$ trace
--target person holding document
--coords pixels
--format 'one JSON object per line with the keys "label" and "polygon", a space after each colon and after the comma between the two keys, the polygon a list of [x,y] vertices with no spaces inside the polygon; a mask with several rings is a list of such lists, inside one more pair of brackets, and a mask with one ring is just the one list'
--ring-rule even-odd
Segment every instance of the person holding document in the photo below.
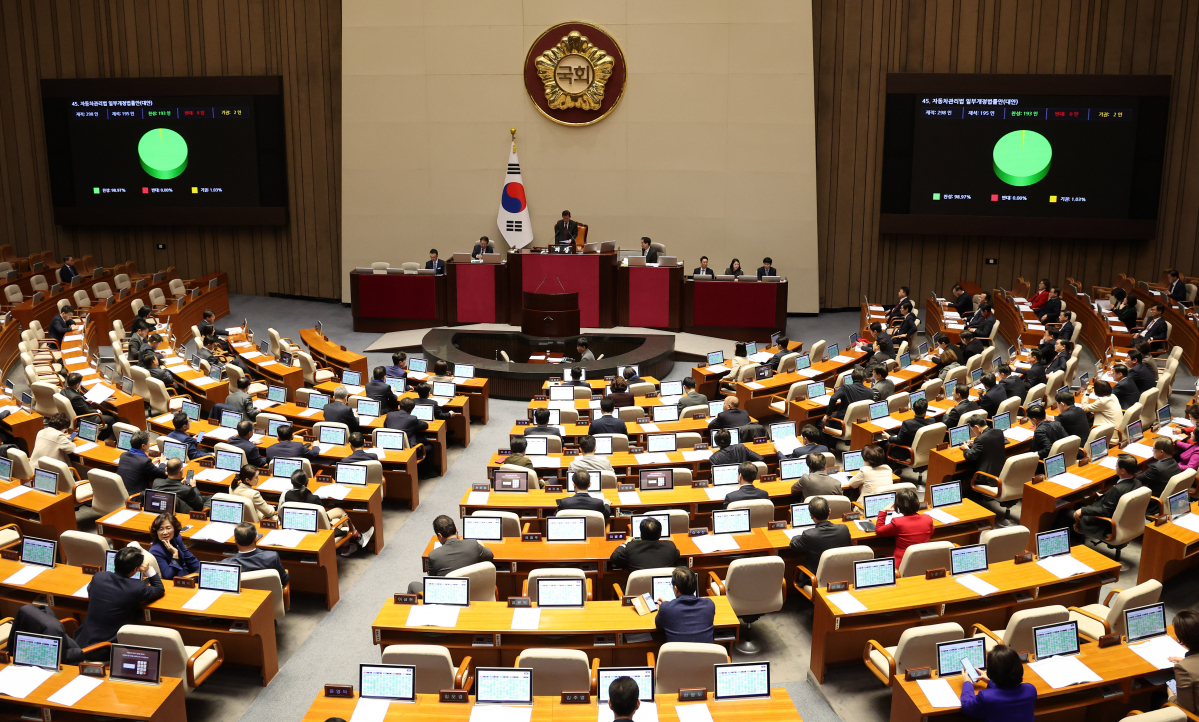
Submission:
{"label": "person holding document", "polygon": [[988,653],[986,673],[979,672],[980,688],[975,692],[974,684],[967,677],[963,683],[960,701],[963,713],[974,718],[999,722],[1032,722],[1035,717],[1034,711],[1037,697],[1036,686],[1023,681],[1024,668],[1016,651],[1005,645],[997,645]]}

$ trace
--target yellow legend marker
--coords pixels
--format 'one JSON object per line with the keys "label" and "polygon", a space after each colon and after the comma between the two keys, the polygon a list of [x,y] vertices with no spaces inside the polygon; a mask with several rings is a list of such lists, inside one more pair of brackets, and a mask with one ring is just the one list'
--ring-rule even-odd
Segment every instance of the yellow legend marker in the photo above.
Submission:
{"label": "yellow legend marker", "polygon": [[[198,187],[192,187],[191,191],[193,194],[197,194],[198,192]],[[1057,197],[1051,197],[1054,199]]]}
{"label": "yellow legend marker", "polygon": [[1049,202],[1054,203],[1056,203],[1058,197],[1055,195],[1051,195],[1049,198]]}

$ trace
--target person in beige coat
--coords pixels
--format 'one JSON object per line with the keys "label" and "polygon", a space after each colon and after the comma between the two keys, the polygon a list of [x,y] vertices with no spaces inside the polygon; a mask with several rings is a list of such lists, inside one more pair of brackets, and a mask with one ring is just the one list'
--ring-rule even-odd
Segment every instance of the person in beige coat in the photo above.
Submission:
{"label": "person in beige coat", "polygon": [[62,414],[55,414],[45,418],[45,427],[37,433],[34,447],[30,456],[30,463],[36,466],[37,462],[40,458],[47,457],[70,464],[70,454],[75,450],[75,445],[64,432],[69,426],[66,416]]}
{"label": "person in beige coat", "polygon": [[1112,395],[1112,389],[1109,383],[1101,379],[1097,379],[1094,384],[1094,392],[1097,398],[1094,402],[1084,403],[1082,407],[1084,411],[1093,415],[1093,425],[1109,424],[1115,427],[1121,422],[1124,413],[1120,406],[1118,399]]}
{"label": "person in beige coat", "polygon": [[893,483],[893,474],[886,462],[885,453],[879,445],[873,444],[863,448],[863,457],[864,465],[849,481],[846,485],[849,488],[860,488],[860,498],[877,492],[879,488]]}
{"label": "person in beige coat", "polygon": [[276,513],[275,508],[265,502],[262,496],[254,487],[254,483],[259,471],[257,467],[250,464],[245,464],[231,485],[229,493],[238,496],[249,499],[260,518],[274,519]]}

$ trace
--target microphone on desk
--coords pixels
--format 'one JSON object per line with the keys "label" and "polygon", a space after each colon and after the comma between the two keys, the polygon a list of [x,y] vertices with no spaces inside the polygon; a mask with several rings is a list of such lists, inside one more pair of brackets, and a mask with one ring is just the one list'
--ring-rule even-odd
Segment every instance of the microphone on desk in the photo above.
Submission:
{"label": "microphone on desk", "polygon": [[561,282],[559,277],[556,277],[556,279],[559,283],[560,286],[565,293],[566,290],[564,286]]}
{"label": "microphone on desk", "polygon": [[539,290],[542,284],[544,284],[545,280],[547,280],[548,276],[544,277],[543,277],[542,281],[539,284],[535,289],[535,293]]}

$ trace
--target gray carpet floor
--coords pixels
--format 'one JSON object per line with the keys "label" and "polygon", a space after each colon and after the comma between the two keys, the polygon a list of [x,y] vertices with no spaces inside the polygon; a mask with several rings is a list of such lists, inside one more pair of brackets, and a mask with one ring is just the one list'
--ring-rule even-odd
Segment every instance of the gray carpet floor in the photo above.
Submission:
{"label": "gray carpet floor", "polygon": [[[263,688],[255,670],[222,669],[187,699],[188,718],[194,722],[231,722],[235,720],[300,719],[326,683],[356,683],[359,663],[379,661],[379,649],[372,643],[370,624],[383,604],[421,574],[420,554],[431,533],[431,521],[439,514],[457,515],[457,502],[470,483],[483,479],[486,462],[493,450],[503,446],[509,421],[524,416],[524,402],[492,400],[490,425],[474,425],[470,449],[449,448],[450,469],[445,476],[421,481],[421,506],[414,512],[399,504],[384,504],[385,549],[378,557],[363,553],[339,560],[341,601],[328,613],[318,599],[295,596],[292,609],[278,628],[280,672],[269,686]],[[781,612],[763,617],[752,629],[763,650],[754,658],[772,661],[772,683],[786,687],[806,722],[846,719],[879,722],[889,717],[890,693],[860,664],[834,668],[819,686],[808,676],[812,606],[793,594]],[[337,304],[244,296],[231,297],[232,319],[250,318],[252,327],[263,337],[268,326],[293,339],[320,319],[330,338],[359,353],[380,335],[352,332],[350,310]],[[858,324],[857,312],[788,319],[787,334],[809,347],[816,339],[845,340]],[[1163,598],[1171,615],[1199,599],[1199,574],[1172,579]],[[1134,584],[1140,545],[1133,543],[1122,554],[1127,569],[1112,587],[1125,588]],[[1179,414],[1196,380],[1180,372],[1172,405]],[[690,373],[690,365],[677,362],[667,379],[681,378]],[[391,362],[388,354],[368,354],[370,367]],[[81,528],[92,526],[89,511],[80,511]],[[1012,517],[1019,519],[1018,505]]]}

